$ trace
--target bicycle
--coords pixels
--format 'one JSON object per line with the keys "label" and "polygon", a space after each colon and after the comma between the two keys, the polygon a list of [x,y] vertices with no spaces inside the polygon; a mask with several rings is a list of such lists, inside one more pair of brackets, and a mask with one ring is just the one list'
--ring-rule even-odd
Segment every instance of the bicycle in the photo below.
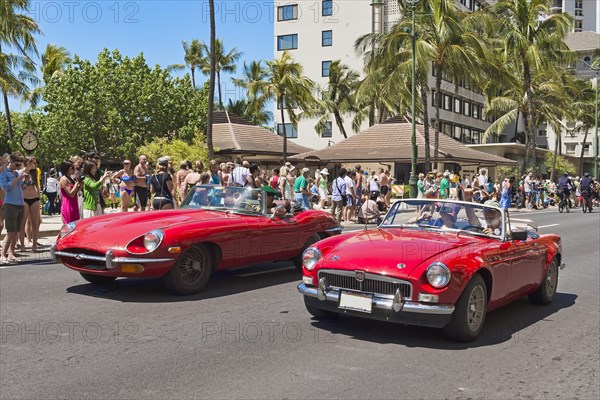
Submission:
{"label": "bicycle", "polygon": [[582,209],[584,213],[588,212],[592,212],[592,200],[590,195],[588,191],[582,191]]}
{"label": "bicycle", "polygon": [[560,195],[560,200],[558,206],[559,213],[563,213],[563,212],[565,209],[568,214],[570,211],[571,207],[569,199],[562,193]]}

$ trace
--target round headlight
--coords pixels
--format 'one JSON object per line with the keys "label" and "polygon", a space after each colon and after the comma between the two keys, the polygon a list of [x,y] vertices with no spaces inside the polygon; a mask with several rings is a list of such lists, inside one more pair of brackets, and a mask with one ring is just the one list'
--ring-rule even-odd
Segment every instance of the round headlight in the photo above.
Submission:
{"label": "round headlight", "polygon": [[430,265],[427,270],[426,274],[427,280],[432,287],[439,289],[446,287],[449,283],[451,278],[451,274],[447,266],[442,263],[437,262]]}
{"label": "round headlight", "polygon": [[59,234],[59,238],[61,239],[68,235],[69,234],[75,229],[76,223],[74,222],[70,222],[70,223],[63,225]]}
{"label": "round headlight", "polygon": [[308,247],[304,252],[302,258],[303,265],[308,271],[313,270],[316,265],[322,256],[321,252],[317,248],[313,247]]}
{"label": "round headlight", "polygon": [[154,230],[144,235],[143,243],[145,248],[148,252],[151,252],[155,250],[159,246],[162,241],[164,235],[163,235],[162,231],[158,230]]}

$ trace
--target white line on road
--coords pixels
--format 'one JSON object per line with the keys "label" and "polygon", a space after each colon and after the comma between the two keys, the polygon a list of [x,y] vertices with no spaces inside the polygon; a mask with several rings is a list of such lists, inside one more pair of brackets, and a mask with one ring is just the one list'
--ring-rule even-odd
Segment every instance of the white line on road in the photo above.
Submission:
{"label": "white line on road", "polygon": [[538,226],[538,229],[546,228],[555,226],[559,226],[561,224],[552,224],[548,225]]}
{"label": "white line on road", "polygon": [[297,269],[294,267],[285,267],[287,268],[282,268],[272,269],[264,271],[254,272],[252,273],[240,274],[236,276],[242,277],[246,277],[258,275],[271,273],[276,272],[287,271],[285,270]]}

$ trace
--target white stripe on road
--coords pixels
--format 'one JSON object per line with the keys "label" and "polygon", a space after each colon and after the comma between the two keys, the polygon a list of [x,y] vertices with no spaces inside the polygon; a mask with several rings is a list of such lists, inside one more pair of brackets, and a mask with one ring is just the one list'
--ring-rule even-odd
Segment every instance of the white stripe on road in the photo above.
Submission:
{"label": "white stripe on road", "polygon": [[559,226],[561,224],[552,224],[548,225],[538,226],[538,229],[546,228],[555,226]]}

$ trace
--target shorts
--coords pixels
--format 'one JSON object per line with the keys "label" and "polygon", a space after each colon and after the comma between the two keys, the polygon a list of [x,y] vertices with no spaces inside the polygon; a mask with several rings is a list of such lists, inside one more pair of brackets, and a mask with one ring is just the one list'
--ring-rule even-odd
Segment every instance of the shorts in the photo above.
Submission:
{"label": "shorts", "polygon": [[389,190],[388,186],[381,186],[380,191],[381,195],[385,196],[388,192]]}
{"label": "shorts", "polygon": [[350,207],[354,206],[354,197],[350,195],[346,195],[346,206],[350,206]]}
{"label": "shorts", "polygon": [[147,208],[149,197],[149,193],[148,188],[144,187],[136,186],[135,185],[134,190],[136,201],[137,206],[143,209]]}
{"label": "shorts", "polygon": [[3,204],[3,211],[5,223],[5,226],[7,233],[12,233],[19,232],[23,224],[24,212],[24,206],[19,206],[11,204]]}
{"label": "shorts", "polygon": [[159,210],[168,205],[171,205],[173,208],[173,200],[167,198],[161,197],[163,198],[156,198],[156,196],[153,200],[152,204],[153,210]]}

